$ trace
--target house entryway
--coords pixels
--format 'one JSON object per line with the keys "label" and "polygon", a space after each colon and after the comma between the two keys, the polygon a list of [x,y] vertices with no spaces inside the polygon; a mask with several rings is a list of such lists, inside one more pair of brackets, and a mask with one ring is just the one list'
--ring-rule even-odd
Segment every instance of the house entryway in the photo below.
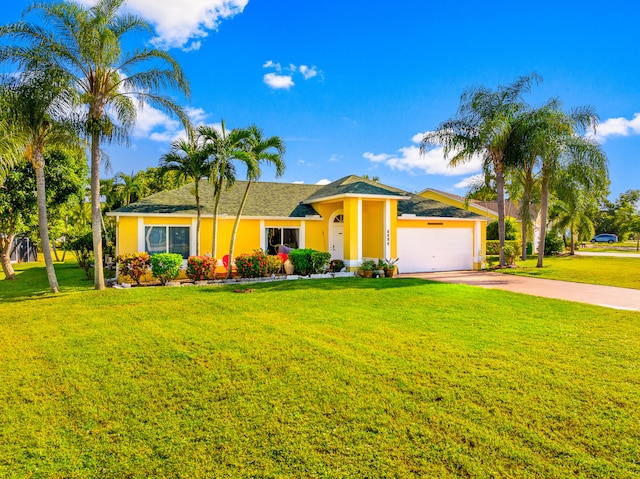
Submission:
{"label": "house entryway", "polygon": [[344,217],[343,213],[336,213],[331,220],[330,239],[329,251],[331,254],[331,259],[344,259]]}

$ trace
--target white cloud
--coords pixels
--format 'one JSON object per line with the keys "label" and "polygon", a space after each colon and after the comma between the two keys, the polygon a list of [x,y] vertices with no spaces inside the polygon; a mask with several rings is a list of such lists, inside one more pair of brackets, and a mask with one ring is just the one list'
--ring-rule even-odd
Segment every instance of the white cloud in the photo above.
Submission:
{"label": "white cloud", "polygon": [[[237,14],[242,13],[249,0],[129,0],[126,4],[128,10],[145,18],[154,26],[157,35],[152,41],[157,47],[169,49],[175,47],[184,49],[185,51],[196,50],[200,47],[201,43],[200,39],[207,37],[210,30],[215,31],[222,20],[233,17]],[[83,4],[89,6],[96,4],[95,0],[78,0]]]}
{"label": "white cloud", "polygon": [[632,119],[629,120],[622,117],[608,119],[597,126],[596,131],[590,130],[587,134],[587,136],[593,138],[602,144],[609,136],[628,136],[640,134],[640,113],[635,113]]}
{"label": "white cloud", "polygon": [[317,185],[326,185],[331,183],[331,181],[327,179],[322,179],[315,183]]}
{"label": "white cloud", "polygon": [[293,81],[291,76],[287,75],[279,75],[276,73],[266,73],[263,78],[265,84],[274,89],[288,89],[295,85]]}
{"label": "white cloud", "polygon": [[329,162],[336,163],[341,161],[341,157],[340,155],[332,154],[330,158],[329,157]]}
{"label": "white cloud", "polygon": [[468,189],[472,186],[474,186],[481,182],[484,182],[485,178],[483,174],[478,174],[465,178],[454,185],[454,188],[459,189]]}
{"label": "white cloud", "polygon": [[[323,76],[322,72],[318,70],[316,66],[302,65],[299,67],[292,63],[283,68],[281,64],[272,60],[268,60],[263,64],[263,68],[273,69],[275,71],[264,75],[263,79],[265,84],[274,89],[288,89],[295,85],[293,79],[294,75],[301,75],[305,81],[315,77],[319,77],[322,82]],[[284,70],[287,74],[283,74]]]}
{"label": "white cloud", "polygon": [[300,73],[302,74],[305,80],[307,80],[314,77],[318,75],[318,72],[316,66],[310,67],[306,65],[301,65],[299,68]]}
{"label": "white cloud", "polygon": [[269,60],[263,64],[263,68],[273,68],[277,71],[279,72],[282,71],[282,68],[280,64],[279,63],[275,63],[271,60]]}
{"label": "white cloud", "polygon": [[[181,122],[171,117],[162,111],[149,105],[138,103],[136,121],[132,136],[139,139],[145,138],[154,141],[165,143],[170,143],[181,138],[186,138],[186,133]],[[207,124],[206,120],[209,115],[202,108],[186,107],[185,112],[194,125],[201,125],[206,124],[220,130],[221,126],[218,124]]]}
{"label": "white cloud", "polygon": [[480,170],[483,162],[479,156],[474,156],[471,161],[460,165],[454,168],[449,167],[449,162],[445,157],[443,147],[437,147],[427,150],[424,155],[420,154],[420,150],[418,144],[422,139],[425,133],[420,133],[412,136],[412,142],[415,144],[398,149],[398,154],[393,155],[384,153],[376,154],[369,152],[364,153],[363,157],[374,163],[384,164],[393,170],[405,171],[411,173],[419,172],[436,175],[451,176],[464,175],[476,172]]}
{"label": "white cloud", "polygon": [[292,184],[304,184],[304,181],[293,181]]}

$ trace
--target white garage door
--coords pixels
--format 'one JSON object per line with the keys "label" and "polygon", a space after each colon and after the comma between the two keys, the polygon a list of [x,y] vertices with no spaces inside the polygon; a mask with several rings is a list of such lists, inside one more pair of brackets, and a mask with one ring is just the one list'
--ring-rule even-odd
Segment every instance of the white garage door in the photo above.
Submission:
{"label": "white garage door", "polygon": [[468,228],[398,228],[398,255],[399,259],[397,263],[399,272],[405,273],[465,270],[473,270],[472,229]]}

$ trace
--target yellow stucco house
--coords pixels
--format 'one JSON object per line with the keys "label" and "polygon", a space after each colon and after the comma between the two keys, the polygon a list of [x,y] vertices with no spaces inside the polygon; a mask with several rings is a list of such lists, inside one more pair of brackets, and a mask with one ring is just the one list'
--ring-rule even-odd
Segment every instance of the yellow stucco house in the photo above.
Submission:
{"label": "yellow stucco house", "polygon": [[[260,248],[273,254],[280,243],[295,248],[310,248],[331,253],[333,259],[341,259],[349,269],[357,269],[365,259],[398,258],[397,266],[400,273],[484,269],[486,218],[473,212],[355,176],[347,176],[327,185],[314,185],[261,182],[253,184],[240,224],[235,246],[235,255]],[[192,184],[173,190],[161,192],[109,213],[116,220],[116,254],[141,251],[181,253],[184,258],[196,254],[196,212]],[[219,207],[217,251],[212,251],[213,211],[213,194],[208,182],[201,183],[202,215],[200,237],[200,254],[209,254],[218,259],[228,253],[232,227],[247,182],[239,181],[232,188],[222,193]]]}

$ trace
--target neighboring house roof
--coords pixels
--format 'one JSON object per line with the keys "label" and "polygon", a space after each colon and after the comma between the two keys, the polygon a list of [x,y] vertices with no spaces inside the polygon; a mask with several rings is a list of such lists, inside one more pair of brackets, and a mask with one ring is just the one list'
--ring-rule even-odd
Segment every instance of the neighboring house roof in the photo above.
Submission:
{"label": "neighboring house roof", "polygon": [[[469,200],[469,204],[487,212],[489,214],[496,217],[498,216],[498,212],[497,201]],[[451,199],[460,202],[462,208],[465,208],[466,198],[455,194],[430,188],[428,188],[419,193],[420,194],[430,191]],[[505,202],[505,215],[520,220],[520,216],[519,207],[517,203],[507,199]],[[531,205],[530,210],[532,218],[535,218],[538,214],[538,209],[537,205]]]}
{"label": "neighboring house roof", "polygon": [[304,200],[304,203],[311,203],[342,196],[376,196],[405,198],[407,193],[403,191],[389,186],[353,175],[344,177],[329,184],[324,186],[319,190]]}
{"label": "neighboring house roof", "polygon": [[[243,216],[248,217],[280,217],[301,218],[319,215],[310,203],[346,196],[375,196],[398,199],[398,215],[406,214],[421,217],[463,218],[467,219],[482,218],[482,216],[460,208],[432,200],[356,176],[346,176],[327,185],[313,185],[269,182],[258,182],[252,183]],[[194,184],[190,183],[179,188],[158,193],[111,212],[112,215],[121,214],[137,215],[152,214],[176,214],[190,216],[196,216],[195,198],[193,194]],[[218,215],[236,216],[247,185],[247,181],[236,181],[233,187],[221,193]],[[200,183],[201,208],[202,215],[213,215],[213,188],[207,180]]]}

